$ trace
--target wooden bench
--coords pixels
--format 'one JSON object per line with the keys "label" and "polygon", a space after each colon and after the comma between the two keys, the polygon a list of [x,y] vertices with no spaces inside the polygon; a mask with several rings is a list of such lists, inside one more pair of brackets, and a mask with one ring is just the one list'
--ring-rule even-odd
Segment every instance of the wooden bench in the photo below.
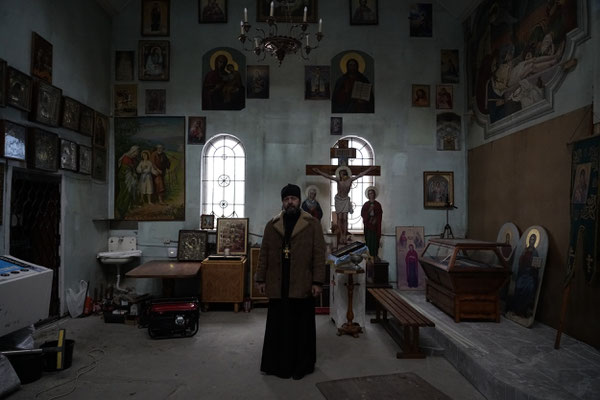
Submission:
{"label": "wooden bench", "polygon": [[[368,292],[374,297],[376,305],[376,318],[371,319],[371,323],[381,323],[386,330],[400,346],[403,352],[397,352],[397,358],[425,358],[425,354],[419,349],[419,327],[432,327],[436,325],[405,301],[399,294],[392,289],[386,288],[369,288]],[[403,336],[401,337],[391,324],[387,317],[388,312],[396,319],[399,325],[403,327]]]}

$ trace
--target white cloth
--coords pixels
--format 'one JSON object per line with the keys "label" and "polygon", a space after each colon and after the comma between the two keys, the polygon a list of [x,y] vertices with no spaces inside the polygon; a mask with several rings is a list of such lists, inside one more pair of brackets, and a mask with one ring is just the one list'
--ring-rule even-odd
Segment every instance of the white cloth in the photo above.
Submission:
{"label": "white cloth", "polygon": [[[330,316],[337,328],[341,328],[343,324],[347,322],[348,294],[346,285],[348,281],[348,274],[340,273],[335,272],[336,267],[332,265],[330,269]],[[366,299],[366,273],[358,273],[353,275],[354,288],[352,304],[354,316],[353,322],[359,324],[364,330],[366,321],[365,313]],[[364,258],[359,267],[366,271],[366,262]]]}

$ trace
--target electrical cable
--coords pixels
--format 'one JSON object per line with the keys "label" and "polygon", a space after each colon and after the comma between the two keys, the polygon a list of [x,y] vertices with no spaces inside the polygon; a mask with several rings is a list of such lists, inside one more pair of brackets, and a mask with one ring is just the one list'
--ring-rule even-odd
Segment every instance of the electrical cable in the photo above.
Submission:
{"label": "electrical cable", "polygon": [[79,377],[95,369],[99,361],[105,357],[99,357],[101,358],[94,357],[93,353],[98,352],[103,356],[105,355],[105,351],[101,349],[97,348],[92,348],[87,355],[92,358],[92,362],[78,369],[75,377],[37,393],[35,396],[37,398],[42,394],[52,390],[56,389],[69,383],[74,381],[72,388],[67,392],[48,398],[47,400],[52,400],[64,397],[74,392],[77,388],[77,384]]}

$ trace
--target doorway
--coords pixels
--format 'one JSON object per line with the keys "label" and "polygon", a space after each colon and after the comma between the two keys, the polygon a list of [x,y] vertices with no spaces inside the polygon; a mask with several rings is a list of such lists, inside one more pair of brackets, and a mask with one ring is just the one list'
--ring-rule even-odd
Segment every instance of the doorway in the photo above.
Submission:
{"label": "doorway", "polygon": [[60,197],[61,177],[28,171],[13,169],[10,207],[10,255],[29,262],[40,265],[53,270],[53,275],[49,314],[49,320],[60,315],[59,278],[60,258],[59,254],[60,240],[60,222],[61,210]]}

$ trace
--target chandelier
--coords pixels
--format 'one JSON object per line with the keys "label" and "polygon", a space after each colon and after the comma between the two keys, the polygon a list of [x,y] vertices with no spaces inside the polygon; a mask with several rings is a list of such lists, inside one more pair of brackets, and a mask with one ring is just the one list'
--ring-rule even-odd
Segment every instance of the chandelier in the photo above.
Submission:
{"label": "chandelier", "polygon": [[274,2],[271,0],[269,17],[266,20],[268,25],[267,30],[260,28],[255,28],[256,33],[251,38],[248,34],[250,30],[251,26],[248,22],[248,15],[247,8],[244,8],[244,19],[240,23],[240,34],[238,38],[243,46],[244,50],[253,52],[260,57],[259,61],[264,60],[267,53],[278,59],[280,66],[286,55],[291,54],[298,54],[307,61],[310,51],[319,47],[319,42],[323,39],[322,26],[322,19],[319,20],[318,27],[318,32],[314,35],[317,41],[316,46],[311,46],[310,38],[311,34],[306,32],[308,28],[307,17],[308,8],[304,6],[303,23],[293,23],[290,8],[290,2],[287,3],[285,18],[285,22],[289,24],[288,35],[279,35],[278,28],[274,15]]}

